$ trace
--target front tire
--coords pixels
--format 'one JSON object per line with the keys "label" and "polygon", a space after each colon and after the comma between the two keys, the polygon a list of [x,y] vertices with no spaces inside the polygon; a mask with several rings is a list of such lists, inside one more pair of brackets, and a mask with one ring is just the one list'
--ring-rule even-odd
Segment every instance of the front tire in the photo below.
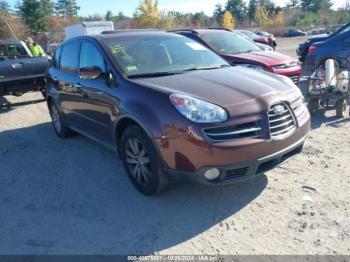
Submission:
{"label": "front tire", "polygon": [[167,184],[167,180],[161,169],[160,157],[151,140],[145,132],[138,126],[133,125],[127,128],[122,135],[121,144],[121,154],[124,165],[130,180],[137,190],[143,194],[149,196],[159,193],[164,190]]}

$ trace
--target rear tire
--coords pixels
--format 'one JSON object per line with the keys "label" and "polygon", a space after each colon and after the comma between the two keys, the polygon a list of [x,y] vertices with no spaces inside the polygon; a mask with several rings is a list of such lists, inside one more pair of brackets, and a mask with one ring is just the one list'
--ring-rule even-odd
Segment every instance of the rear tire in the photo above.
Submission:
{"label": "rear tire", "polygon": [[336,116],[340,118],[344,118],[346,117],[347,103],[345,99],[339,99],[338,101],[337,99],[336,106]]}
{"label": "rear tire", "polygon": [[76,134],[76,133],[67,127],[62,116],[61,112],[59,108],[55,102],[51,101],[49,104],[49,110],[55,132],[59,138],[67,138],[72,136]]}
{"label": "rear tire", "polygon": [[127,128],[123,133],[120,146],[121,146],[121,155],[126,171],[128,174],[129,178],[136,189],[143,194],[149,196],[159,193],[164,190],[168,182],[162,171],[160,157],[151,140],[148,136],[139,126],[134,125]]}

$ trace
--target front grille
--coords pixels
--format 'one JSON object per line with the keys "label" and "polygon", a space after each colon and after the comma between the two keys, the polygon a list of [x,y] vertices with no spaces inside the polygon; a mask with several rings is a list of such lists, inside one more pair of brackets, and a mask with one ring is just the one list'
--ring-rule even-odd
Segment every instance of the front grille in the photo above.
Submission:
{"label": "front grille", "polygon": [[246,175],[247,171],[248,171],[249,167],[242,167],[244,168],[240,168],[232,170],[227,170],[225,173],[225,174],[224,180],[229,180],[237,178],[242,177],[245,175]]}
{"label": "front grille", "polygon": [[204,130],[205,135],[215,142],[232,141],[232,140],[245,139],[257,138],[260,137],[262,129],[259,125],[259,121],[254,121],[256,122],[247,123],[234,126],[222,127],[211,128],[205,129]]}
{"label": "front grille", "polygon": [[290,79],[296,84],[300,83],[299,82],[299,77],[301,76],[297,75],[293,75],[295,76],[289,76]]}
{"label": "front grille", "polygon": [[307,109],[304,103],[303,98],[304,97],[299,97],[298,99],[294,100],[291,104],[291,109],[292,109],[297,120],[299,120],[303,118],[307,112]]}
{"label": "front grille", "polygon": [[288,106],[284,103],[280,103],[273,106],[272,107],[268,114],[270,127],[270,133],[272,138],[279,137],[287,134],[295,130],[296,128],[296,124],[293,116]]}

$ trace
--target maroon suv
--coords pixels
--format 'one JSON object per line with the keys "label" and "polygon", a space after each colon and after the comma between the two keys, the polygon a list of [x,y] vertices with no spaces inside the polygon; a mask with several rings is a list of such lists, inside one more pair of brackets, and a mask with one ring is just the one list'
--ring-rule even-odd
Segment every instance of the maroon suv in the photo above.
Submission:
{"label": "maroon suv", "polygon": [[232,67],[216,54],[198,43],[180,35],[158,31],[126,31],[106,35],[78,37],[67,41],[57,48],[49,73],[47,100],[55,131],[59,137],[64,138],[75,133],[80,133],[120,153],[130,180],[139,191],[147,195],[151,195],[161,190],[169,180],[180,178],[199,182],[209,185],[226,184],[246,180],[271,169],[301,151],[310,128],[310,118],[301,93],[289,78],[265,72],[261,72],[244,67]]}

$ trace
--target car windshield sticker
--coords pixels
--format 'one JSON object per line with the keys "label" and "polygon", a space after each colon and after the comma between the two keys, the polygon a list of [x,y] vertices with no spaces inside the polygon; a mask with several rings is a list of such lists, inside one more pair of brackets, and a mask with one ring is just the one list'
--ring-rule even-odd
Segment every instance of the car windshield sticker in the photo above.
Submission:
{"label": "car windshield sticker", "polygon": [[126,67],[128,72],[137,71],[138,70],[137,66],[128,66]]}
{"label": "car windshield sticker", "polygon": [[200,51],[204,51],[208,49],[207,48],[198,43],[188,42],[185,44],[190,47],[194,50]]}
{"label": "car windshield sticker", "polygon": [[115,54],[116,54],[125,50],[124,47],[125,46],[120,45],[116,45],[111,48],[114,55]]}

